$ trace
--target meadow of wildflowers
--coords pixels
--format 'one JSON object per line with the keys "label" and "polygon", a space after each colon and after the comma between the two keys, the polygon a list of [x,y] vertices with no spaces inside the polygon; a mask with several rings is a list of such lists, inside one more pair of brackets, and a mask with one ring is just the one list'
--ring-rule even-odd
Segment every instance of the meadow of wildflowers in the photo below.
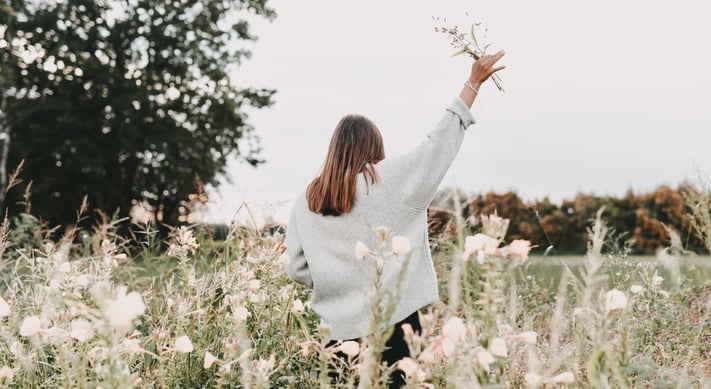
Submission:
{"label": "meadow of wildflowers", "polygon": [[[345,342],[328,347],[328,330],[309,307],[309,290],[295,285],[284,274],[284,237],[281,231],[267,232],[233,224],[225,241],[212,240],[205,228],[178,227],[166,242],[157,241],[150,225],[132,241],[117,235],[118,223],[109,221],[89,231],[70,230],[64,238],[55,239],[29,214],[4,222],[0,230],[0,387],[128,388],[207,387],[272,388],[385,387],[391,369],[404,370],[410,388],[590,387],[595,388],[622,388],[711,387],[711,283],[688,272],[674,271],[688,254],[674,239],[655,261],[629,261],[624,250],[603,250],[609,234],[602,211],[591,225],[589,247],[582,272],[572,272],[561,262],[560,280],[553,290],[527,276],[529,241],[505,241],[509,221],[492,214],[476,222],[460,220],[454,211],[457,236],[439,237],[432,243],[442,300],[421,311],[422,333],[405,328],[412,355],[394,366],[381,366],[379,356],[391,329],[385,326],[399,291],[383,289],[377,278],[373,286],[372,335],[359,342]],[[383,227],[373,232],[378,238],[378,248],[357,244],[353,249],[354,260],[372,261],[377,276],[393,251],[406,267],[410,242]],[[330,382],[327,369],[342,370],[339,383]],[[709,221],[699,217],[699,232],[706,231]],[[337,351],[346,355],[348,360],[332,360]]]}

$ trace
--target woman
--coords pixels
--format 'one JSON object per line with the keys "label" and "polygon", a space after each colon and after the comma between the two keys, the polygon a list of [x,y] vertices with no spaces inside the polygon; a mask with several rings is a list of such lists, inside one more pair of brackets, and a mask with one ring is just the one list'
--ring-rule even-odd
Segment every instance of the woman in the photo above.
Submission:
{"label": "woman", "polygon": [[[399,295],[389,324],[395,326],[382,359],[391,365],[409,354],[400,325],[408,322],[416,332],[420,327],[417,311],[438,299],[437,282],[428,244],[426,211],[460,146],[466,129],[475,122],[469,110],[477,96],[479,87],[494,73],[505,67],[496,65],[505,53],[501,51],[494,55],[485,55],[473,64],[470,74],[457,99],[452,102],[425,142],[405,155],[391,159],[385,159],[381,135],[377,127],[367,118],[357,115],[347,115],[336,126],[321,173],[295,201],[286,233],[287,253],[290,259],[285,269],[291,279],[312,289],[312,307],[330,329],[332,341],[357,339],[369,334],[372,304],[373,272],[372,262],[357,258],[355,252],[356,243],[360,241],[370,248],[378,247],[375,229],[382,226],[389,228],[391,235],[407,236],[412,247],[400,278]],[[398,258],[391,256],[383,260],[382,283],[385,290],[395,291],[400,269]],[[392,377],[391,387],[400,387],[404,381],[400,373]]]}

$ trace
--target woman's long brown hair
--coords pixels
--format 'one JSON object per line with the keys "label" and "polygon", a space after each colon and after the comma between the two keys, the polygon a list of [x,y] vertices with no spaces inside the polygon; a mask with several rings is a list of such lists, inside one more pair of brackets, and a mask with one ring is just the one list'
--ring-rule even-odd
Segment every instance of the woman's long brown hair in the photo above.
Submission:
{"label": "woman's long brown hair", "polygon": [[373,122],[361,115],[347,115],[341,119],[334,131],[324,165],[320,175],[311,182],[307,189],[306,196],[310,210],[319,214],[337,216],[341,214],[350,212],[354,204],[358,174],[363,173],[367,185],[374,183],[378,180],[373,166],[385,158],[382,138],[380,132]]}

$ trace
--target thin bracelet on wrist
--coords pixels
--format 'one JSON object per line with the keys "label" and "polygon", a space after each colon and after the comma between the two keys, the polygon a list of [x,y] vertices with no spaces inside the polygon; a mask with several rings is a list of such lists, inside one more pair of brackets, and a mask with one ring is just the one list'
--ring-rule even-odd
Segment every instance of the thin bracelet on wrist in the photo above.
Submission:
{"label": "thin bracelet on wrist", "polygon": [[472,90],[477,96],[478,94],[478,90],[474,88],[470,81],[468,79],[465,83],[465,87],[466,86]]}

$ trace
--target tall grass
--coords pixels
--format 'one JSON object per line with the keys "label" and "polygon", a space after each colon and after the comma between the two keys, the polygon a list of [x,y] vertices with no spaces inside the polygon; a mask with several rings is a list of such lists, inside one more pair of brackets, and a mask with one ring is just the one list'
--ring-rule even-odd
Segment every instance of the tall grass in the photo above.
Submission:
{"label": "tall grass", "polygon": [[[385,326],[399,293],[379,288],[379,263],[389,257],[395,238],[386,228],[375,231],[380,243],[365,260],[374,263],[372,334],[357,344],[338,344],[328,347],[329,331],[309,307],[309,290],[296,286],[284,274],[284,236],[279,232],[269,233],[233,224],[225,241],[214,241],[201,228],[178,228],[166,242],[159,242],[150,224],[130,242],[117,235],[118,220],[108,220],[91,231],[73,230],[58,241],[30,215],[5,221],[0,228],[0,384],[16,387],[118,388],[157,387],[325,388],[330,387],[384,388],[393,368],[405,371],[409,388],[580,387],[606,388],[685,387],[711,387],[711,284],[679,274],[672,285],[658,274],[690,254],[671,247],[657,261],[629,262],[624,251],[603,251],[606,242],[614,241],[604,223],[604,213],[599,213],[590,230],[589,249],[582,272],[574,273],[561,264],[564,273],[555,291],[526,276],[527,250],[503,242],[507,221],[493,216],[475,224],[456,218],[456,234],[440,239],[434,258],[441,289],[441,301],[421,311],[422,333],[405,328],[412,355],[395,366],[384,366],[379,357],[392,328]],[[691,196],[702,237],[709,224],[709,200]],[[327,371],[340,369],[342,380],[333,384]],[[337,351],[349,355],[346,361],[335,361]]]}

